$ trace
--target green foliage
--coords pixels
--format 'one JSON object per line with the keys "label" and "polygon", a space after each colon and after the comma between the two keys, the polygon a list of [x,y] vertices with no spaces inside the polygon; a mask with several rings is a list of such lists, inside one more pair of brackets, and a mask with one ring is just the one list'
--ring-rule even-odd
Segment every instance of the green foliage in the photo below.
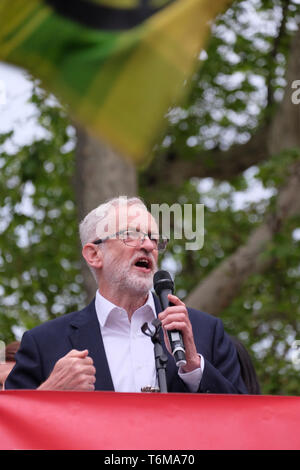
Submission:
{"label": "green foliage", "polygon": [[294,232],[300,225],[300,216],[289,220],[280,232],[273,239],[263,256],[270,261],[269,268],[261,274],[255,274],[248,279],[239,295],[230,306],[222,315],[225,325],[228,331],[240,337],[252,353],[263,390],[265,394],[284,394],[299,395],[299,367],[291,361],[291,356],[293,343],[297,338],[300,326],[299,290],[300,282],[299,257],[300,251],[300,243],[298,237],[293,236]]}
{"label": "green foliage", "polygon": [[13,132],[0,137],[1,148],[0,161],[1,168],[0,179],[1,207],[0,212],[0,288],[1,292],[0,303],[1,312],[0,321],[0,340],[11,341],[21,330],[30,328],[46,320],[75,309],[84,303],[84,296],[78,256],[77,217],[71,180],[74,169],[74,132],[70,125],[63,108],[34,84],[32,102],[37,105],[38,121],[43,131],[44,137],[34,141],[30,144],[19,148],[13,153],[5,150],[13,141]]}
{"label": "green foliage", "polygon": [[[190,85],[191,90],[185,106],[173,109],[168,113],[169,130],[157,152],[161,159],[168,148],[170,152],[174,149],[186,159],[194,159],[201,152],[217,148],[226,150],[234,143],[245,143],[263,122],[271,118],[278,102],[281,100],[286,83],[284,77],[291,38],[299,11],[299,3],[291,1],[286,9],[286,2],[274,1],[245,0],[235,2],[215,23],[212,37],[205,51],[200,54],[200,69],[194,76]],[[208,157],[206,162],[207,166],[213,164]]]}

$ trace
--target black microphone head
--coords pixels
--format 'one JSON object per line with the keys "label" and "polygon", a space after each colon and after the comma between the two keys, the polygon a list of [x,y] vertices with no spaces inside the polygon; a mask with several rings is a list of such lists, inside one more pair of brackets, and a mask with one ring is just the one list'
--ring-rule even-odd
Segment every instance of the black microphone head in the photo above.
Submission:
{"label": "black microphone head", "polygon": [[162,291],[163,290],[167,289],[172,291],[173,293],[174,289],[174,283],[169,272],[162,270],[158,270],[154,275],[153,281],[154,289],[157,295],[159,296]]}

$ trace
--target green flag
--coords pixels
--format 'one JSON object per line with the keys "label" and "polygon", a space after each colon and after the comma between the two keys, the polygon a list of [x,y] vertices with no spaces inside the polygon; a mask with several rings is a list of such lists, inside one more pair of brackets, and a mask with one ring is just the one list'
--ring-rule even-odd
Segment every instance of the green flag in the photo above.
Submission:
{"label": "green flag", "polygon": [[230,2],[226,0],[28,0],[0,0],[0,60],[24,67],[41,80],[43,85],[69,106],[70,115],[91,131],[94,136],[99,136],[136,164],[144,164],[149,159],[154,142],[162,132],[165,124],[164,116],[170,106],[178,104],[184,95],[184,83],[193,73],[198,56],[208,34],[211,20]]}

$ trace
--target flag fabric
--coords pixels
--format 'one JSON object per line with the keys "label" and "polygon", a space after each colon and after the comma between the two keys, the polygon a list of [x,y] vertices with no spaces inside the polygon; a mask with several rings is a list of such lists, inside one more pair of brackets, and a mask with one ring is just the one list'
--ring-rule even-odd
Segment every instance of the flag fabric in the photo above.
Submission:
{"label": "flag fabric", "polygon": [[231,2],[225,0],[27,0],[0,0],[0,60],[24,67],[33,75],[41,79],[42,86],[52,92],[68,107],[71,117],[81,123],[95,135],[105,140],[137,165],[144,164],[148,161],[153,145],[166,126],[165,114],[170,107],[180,103],[187,88],[186,84],[194,71],[199,53],[204,46],[212,20]]}

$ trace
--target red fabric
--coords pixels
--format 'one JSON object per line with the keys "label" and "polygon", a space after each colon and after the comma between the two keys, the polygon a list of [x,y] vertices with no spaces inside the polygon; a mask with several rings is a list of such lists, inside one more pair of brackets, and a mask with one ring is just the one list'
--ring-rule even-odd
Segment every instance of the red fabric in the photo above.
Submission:
{"label": "red fabric", "polygon": [[220,449],[300,449],[300,397],[223,395],[169,394],[145,394],[102,392],[59,392],[25,391],[2,391],[0,395],[0,449],[76,449],[177,450]]}

